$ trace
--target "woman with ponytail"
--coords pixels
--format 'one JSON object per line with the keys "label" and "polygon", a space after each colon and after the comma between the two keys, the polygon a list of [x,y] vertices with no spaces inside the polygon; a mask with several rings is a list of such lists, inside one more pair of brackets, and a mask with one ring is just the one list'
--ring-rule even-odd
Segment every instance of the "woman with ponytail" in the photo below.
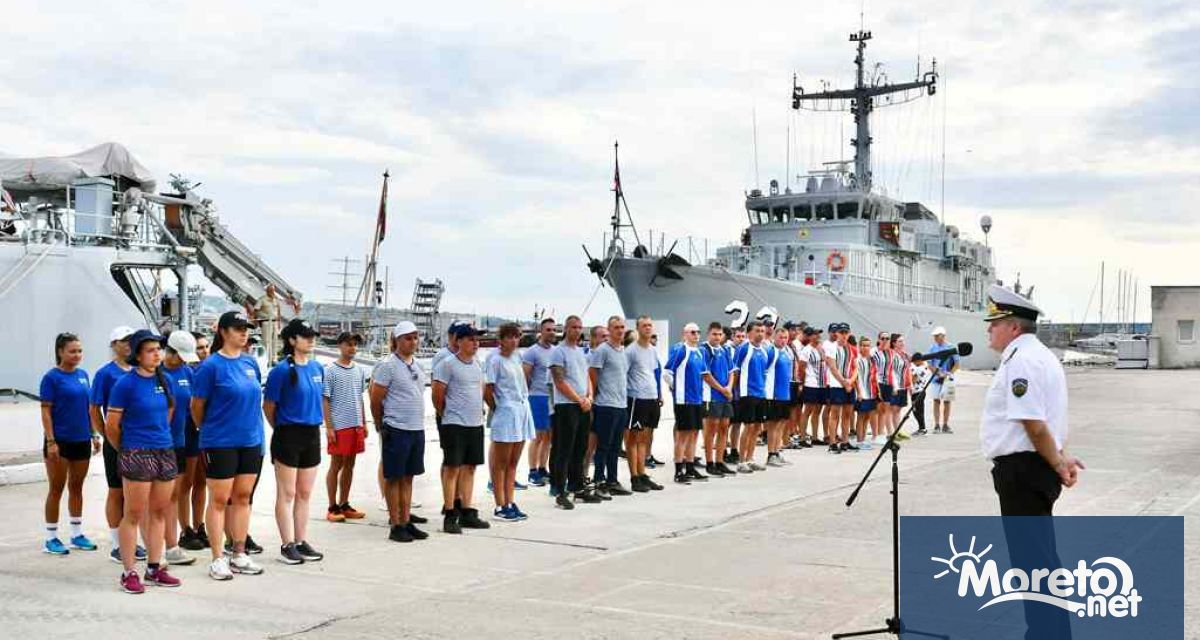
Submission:
{"label": "woman with ponytail", "polygon": [[276,491],[275,516],[282,543],[279,560],[286,565],[320,561],[324,556],[310,546],[306,537],[311,495],[321,457],[321,427],[324,421],[323,408],[324,369],[312,356],[317,331],[300,318],[290,321],[280,334],[284,357],[268,374],[265,391],[264,412],[273,429],[270,448],[276,477]]}
{"label": "woman with ponytail", "polygon": [[139,594],[145,590],[135,568],[138,527],[146,519],[147,566],[144,578],[150,584],[167,587],[179,587],[180,581],[169,574],[163,561],[165,521],[172,508],[171,496],[178,471],[170,424],[174,403],[169,381],[161,370],[163,338],[147,330],[139,330],[129,337],[130,353],[128,364],[134,367],[133,371],[117,381],[110,394],[106,425],[108,440],[118,452],[118,468],[123,481],[124,511],[119,527],[120,554],[123,570],[119,583],[126,593]]}

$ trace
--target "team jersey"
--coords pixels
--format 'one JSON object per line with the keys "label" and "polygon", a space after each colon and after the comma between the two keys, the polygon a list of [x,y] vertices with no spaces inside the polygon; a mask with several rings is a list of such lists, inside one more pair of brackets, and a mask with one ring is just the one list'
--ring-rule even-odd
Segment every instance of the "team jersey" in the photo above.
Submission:
{"label": "team jersey", "polygon": [[314,357],[303,364],[295,363],[285,358],[277,363],[268,373],[264,392],[265,398],[275,404],[275,425],[299,425],[312,426],[321,425],[324,420],[323,412],[324,368]]}
{"label": "team jersey", "polygon": [[791,399],[791,386],[794,363],[792,352],[789,347],[781,348],[776,347],[776,356],[773,371],[773,379],[774,399],[780,401],[787,401]]}
{"label": "team jersey", "polygon": [[890,351],[890,356],[888,364],[888,383],[894,390],[907,390],[911,384],[911,373],[908,367],[909,363],[909,357],[903,352],[894,349]]}
{"label": "team jersey", "polygon": [[800,357],[806,364],[804,386],[812,388],[822,388],[825,386],[824,381],[824,367],[823,352],[819,347],[809,344],[801,348]]}
{"label": "team jersey", "polygon": [[108,398],[110,409],[124,411],[120,420],[121,432],[121,450],[144,449],[172,449],[173,444],[170,426],[171,411],[169,396],[169,390],[160,385],[157,376],[146,376],[136,372],[131,372],[119,378],[113,386]]}
{"label": "team jersey", "polygon": [[92,435],[89,411],[89,398],[91,391],[88,374],[83,368],[77,368],[69,373],[55,366],[43,376],[40,385],[41,402],[51,404],[51,422],[54,439],[66,442],[88,441]]}
{"label": "team jersey", "polygon": [[758,346],[750,342],[744,342],[736,351],[734,365],[738,373],[738,388],[740,397],[768,398],[767,377],[769,366],[774,360],[774,346],[764,343]]}
{"label": "team jersey", "polygon": [[704,400],[704,389],[708,388],[704,380],[704,374],[708,373],[704,357],[699,348],[689,346],[684,343],[677,343],[671,348],[665,368],[672,375],[673,399],[674,404],[701,404]]}
{"label": "team jersey", "polygon": [[[855,354],[849,346],[827,341],[822,345],[823,353],[834,360],[834,366],[843,378],[849,379],[854,364]],[[829,388],[842,388],[841,384],[833,374],[828,365],[825,370],[826,378],[826,383]]]}
{"label": "team jersey", "polygon": [[[728,387],[732,371],[730,351],[723,345],[713,346],[707,343],[700,345],[700,350],[704,358],[707,369],[713,376],[716,382],[722,386]],[[706,384],[703,388],[703,400],[707,402],[724,403],[729,401],[726,397]]]}
{"label": "team jersey", "polygon": [[172,369],[164,365],[162,371],[171,383],[171,394],[174,398],[176,409],[172,414],[171,425],[172,441],[175,448],[184,447],[186,443],[185,430],[188,419],[192,394],[191,387],[193,376],[192,368],[182,365],[176,369]]}
{"label": "team jersey", "polygon": [[875,373],[877,384],[887,384],[887,374],[888,352],[875,346],[870,352],[870,357]]}
{"label": "team jersey", "polygon": [[857,367],[855,379],[856,384],[855,388],[857,399],[862,400],[869,400],[876,399],[878,387],[878,378],[875,366],[874,355],[864,355],[860,354],[857,360]]}

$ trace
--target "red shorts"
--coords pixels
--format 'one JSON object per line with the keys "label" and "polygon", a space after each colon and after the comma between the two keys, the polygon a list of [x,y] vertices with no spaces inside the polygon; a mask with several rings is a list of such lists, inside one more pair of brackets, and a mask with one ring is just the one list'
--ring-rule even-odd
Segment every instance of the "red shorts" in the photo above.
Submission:
{"label": "red shorts", "polygon": [[366,430],[362,427],[354,427],[335,430],[336,441],[331,445],[326,446],[328,455],[354,455],[365,452],[365,444]]}

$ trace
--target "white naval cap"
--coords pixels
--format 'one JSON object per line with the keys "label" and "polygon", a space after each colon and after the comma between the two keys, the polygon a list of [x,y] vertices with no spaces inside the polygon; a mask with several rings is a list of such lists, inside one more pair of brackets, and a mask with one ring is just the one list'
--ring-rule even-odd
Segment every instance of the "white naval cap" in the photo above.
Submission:
{"label": "white naval cap", "polygon": [[940,335],[945,336],[947,332],[945,328],[941,326],[936,326],[931,332],[930,336],[936,336]]}
{"label": "white naval cap", "polygon": [[1042,311],[1028,299],[1010,290],[998,285],[992,285],[988,291],[988,306],[985,321],[991,321],[1009,317],[1020,317],[1035,321]]}
{"label": "white naval cap", "polygon": [[406,321],[401,321],[393,328],[392,333],[393,337],[398,337],[418,332],[418,329],[413,322],[405,320]]}

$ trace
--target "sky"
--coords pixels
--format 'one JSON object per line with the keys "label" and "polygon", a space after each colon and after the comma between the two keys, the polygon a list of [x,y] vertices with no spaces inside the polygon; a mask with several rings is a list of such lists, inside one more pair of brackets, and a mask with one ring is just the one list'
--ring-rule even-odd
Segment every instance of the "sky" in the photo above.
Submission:
{"label": "sky", "polygon": [[[149,13],[137,3],[7,3],[0,28],[5,50],[0,92],[0,153],[17,156],[65,155],[109,140],[123,143],[165,184],[171,172],[202,183],[198,193],[215,201],[226,225],[311,300],[337,300],[335,259],[368,252],[384,169],[390,170],[389,231],[380,259],[390,272],[392,302],[406,307],[415,278],[444,280],[446,309],[528,318],[538,308],[560,315],[582,312],[598,283],[586,269],[582,245],[598,254],[612,208],[613,141],[620,140],[622,183],[638,230],[720,244],[734,241],[745,224],[744,191],[850,155],[851,121],[844,115],[796,113],[789,108],[793,73],[806,88],[851,84],[853,49],[846,36],[864,24],[873,34],[867,60],[894,82],[909,81],[936,58],[943,77],[936,97],[878,110],[874,128],[876,184],[891,195],[921,202],[979,240],[978,218],[991,215],[999,278],[1036,286],[1035,299],[1055,322],[1097,319],[1099,263],[1107,266],[1106,319],[1115,318],[1115,273],[1128,269],[1138,278],[1137,318],[1149,321],[1150,284],[1193,284],[1200,233],[1200,92],[1200,5],[1189,2],[1072,0],[739,3],[551,2],[366,3],[158,2]],[[589,321],[620,311],[615,295],[604,287],[588,310]]]}

